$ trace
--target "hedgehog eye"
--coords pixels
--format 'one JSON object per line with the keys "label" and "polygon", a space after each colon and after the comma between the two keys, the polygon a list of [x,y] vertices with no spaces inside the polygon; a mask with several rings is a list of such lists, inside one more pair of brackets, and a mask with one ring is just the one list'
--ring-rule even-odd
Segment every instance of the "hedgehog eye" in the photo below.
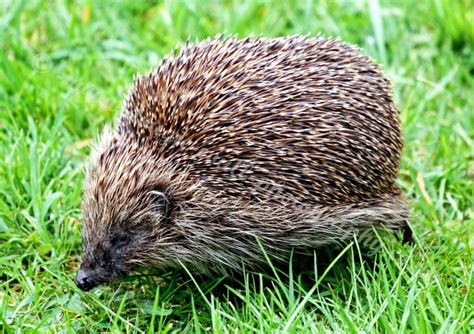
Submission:
{"label": "hedgehog eye", "polygon": [[130,236],[124,233],[122,234],[117,234],[112,237],[111,242],[112,246],[116,247],[120,247],[123,246],[129,242],[130,238]]}

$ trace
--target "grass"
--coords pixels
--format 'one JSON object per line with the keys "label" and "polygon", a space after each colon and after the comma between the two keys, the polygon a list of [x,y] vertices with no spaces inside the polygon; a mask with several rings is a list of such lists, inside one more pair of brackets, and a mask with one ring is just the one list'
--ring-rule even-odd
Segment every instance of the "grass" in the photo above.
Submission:
{"label": "grass", "polygon": [[[271,1],[255,0],[231,1],[167,1],[154,4],[148,1],[6,1],[0,3],[0,219],[0,328],[4,333],[17,332],[197,332],[363,332],[466,333],[474,331],[474,184],[474,16],[471,0],[397,1]],[[195,277],[184,271],[164,273],[160,276],[139,276],[83,294],[72,282],[80,254],[80,212],[82,168],[92,140],[103,126],[120,112],[122,100],[134,74],[155,66],[164,55],[188,38],[204,38],[223,31],[232,34],[273,36],[322,32],[325,36],[340,36],[343,40],[360,45],[365,53],[384,65],[386,75],[392,80],[395,98],[401,112],[406,143],[399,181],[411,202],[413,216],[410,222],[416,237],[416,246],[403,245],[395,238],[383,238],[381,251],[372,259],[367,259],[356,244],[349,245],[343,252],[330,254],[326,260],[318,256],[308,274],[293,269],[296,259],[285,270],[259,275],[246,274],[240,279]]]}

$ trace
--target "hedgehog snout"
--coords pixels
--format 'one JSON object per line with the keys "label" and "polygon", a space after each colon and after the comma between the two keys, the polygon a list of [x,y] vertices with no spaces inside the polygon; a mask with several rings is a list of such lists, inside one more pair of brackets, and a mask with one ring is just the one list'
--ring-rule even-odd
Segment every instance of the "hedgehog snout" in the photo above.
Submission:
{"label": "hedgehog snout", "polygon": [[106,281],[105,277],[106,275],[105,270],[100,268],[96,268],[92,269],[81,266],[77,274],[76,279],[76,284],[80,289],[84,291],[88,291],[98,286],[102,283]]}
{"label": "hedgehog snout", "polygon": [[76,279],[76,284],[80,289],[84,291],[88,291],[97,286],[98,285],[92,278],[91,272],[81,269],[78,273]]}

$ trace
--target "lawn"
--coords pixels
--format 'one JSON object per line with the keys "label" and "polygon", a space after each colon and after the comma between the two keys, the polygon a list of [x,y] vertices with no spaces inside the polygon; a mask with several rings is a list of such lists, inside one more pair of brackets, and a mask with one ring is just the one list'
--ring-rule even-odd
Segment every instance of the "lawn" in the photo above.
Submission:
{"label": "lawn", "polygon": [[[4,332],[125,332],[129,333],[170,332],[352,332],[472,333],[474,329],[474,44],[474,8],[471,0],[397,1],[271,1],[255,0],[229,1],[167,1],[157,4],[146,1],[7,1],[0,2],[0,328]],[[290,263],[286,269],[259,275],[245,274],[242,278],[200,277],[182,270],[151,275],[140,275],[84,293],[75,286],[74,279],[81,252],[81,188],[84,162],[90,151],[90,145],[102,127],[120,113],[124,96],[136,73],[146,71],[158,64],[164,55],[187,40],[202,39],[220,32],[229,34],[275,36],[303,34],[334,36],[358,45],[384,68],[393,85],[394,95],[403,123],[405,146],[399,181],[411,204],[415,245],[408,245],[391,236],[381,239],[381,250],[369,259],[355,242],[340,251],[315,258],[310,270],[298,271]]]}

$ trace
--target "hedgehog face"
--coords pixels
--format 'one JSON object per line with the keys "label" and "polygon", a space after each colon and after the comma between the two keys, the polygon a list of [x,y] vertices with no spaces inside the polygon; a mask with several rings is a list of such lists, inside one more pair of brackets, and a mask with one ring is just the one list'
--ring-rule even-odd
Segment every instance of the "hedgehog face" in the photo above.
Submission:
{"label": "hedgehog face", "polygon": [[97,242],[90,241],[91,237],[88,235],[94,232],[84,228],[83,233],[83,256],[81,265],[76,280],[77,286],[83,290],[87,291],[102,283],[107,282],[124,275],[128,272],[133,269],[133,265],[126,261],[126,256],[138,243],[137,234],[126,230],[116,231],[108,235],[97,238]]}
{"label": "hedgehog face", "polygon": [[130,271],[140,267],[165,261],[166,259],[160,255],[166,248],[164,244],[168,238],[167,227],[155,228],[169,223],[167,220],[169,209],[168,201],[162,192],[153,190],[137,195],[137,202],[142,202],[143,206],[137,206],[135,211],[130,211],[129,204],[121,211],[115,204],[110,211],[110,203],[98,202],[96,207],[101,207],[104,212],[110,212],[99,217],[92,217],[84,211],[83,232],[83,253],[82,262],[76,280],[77,286],[86,291],[102,283],[111,281],[117,278],[127,275]]}
{"label": "hedgehog face", "polygon": [[172,243],[174,235],[170,220],[172,209],[169,196],[164,193],[160,178],[153,177],[154,160],[147,159],[147,153],[123,144],[120,139],[111,139],[105,149],[96,154],[97,158],[86,172],[83,209],[83,253],[82,262],[76,280],[78,287],[86,291],[105,282],[124,276],[132,270],[149,265],[163,265],[172,260],[166,256],[173,253],[167,249]]}

